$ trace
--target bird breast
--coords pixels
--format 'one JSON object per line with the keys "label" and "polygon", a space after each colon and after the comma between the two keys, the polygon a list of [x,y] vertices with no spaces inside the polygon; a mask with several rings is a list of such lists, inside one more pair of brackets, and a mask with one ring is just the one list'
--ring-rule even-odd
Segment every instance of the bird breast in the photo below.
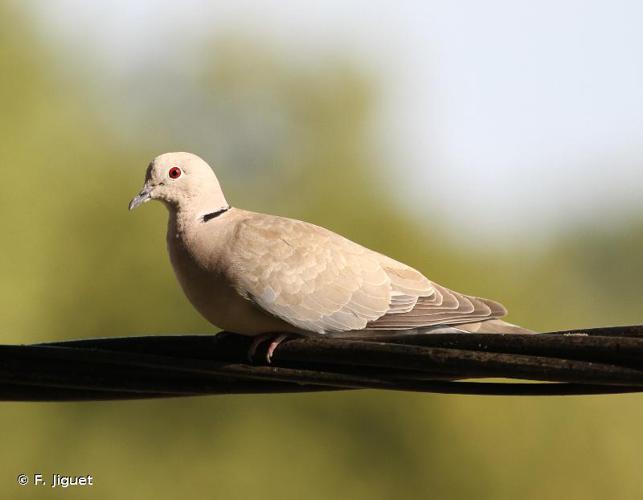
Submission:
{"label": "bird breast", "polygon": [[[172,266],[178,281],[188,299],[201,315],[212,324],[222,329],[252,336],[266,333],[283,332],[294,332],[299,331],[282,320],[266,313],[260,309],[235,287],[228,269],[223,265],[226,239],[226,228],[220,226],[214,220],[196,227],[190,232],[177,232],[174,225],[170,224],[167,237],[168,252]],[[217,229],[221,229],[221,234],[214,235]]]}

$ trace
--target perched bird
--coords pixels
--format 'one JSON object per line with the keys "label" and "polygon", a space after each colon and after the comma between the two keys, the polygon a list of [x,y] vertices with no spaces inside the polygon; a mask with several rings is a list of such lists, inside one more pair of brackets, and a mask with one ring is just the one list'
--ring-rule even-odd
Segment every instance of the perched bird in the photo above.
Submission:
{"label": "perched bird", "polygon": [[274,336],[268,355],[268,359],[285,334],[318,335],[351,332],[359,335],[385,331],[416,330],[441,332],[530,333],[527,330],[500,320],[508,312],[501,304],[487,299],[457,293],[429,280],[416,269],[360,245],[329,230],[303,221],[248,211],[230,206],[211,167],[197,155],[183,152],[161,154],[151,162],[147,170],[143,189],[129,204],[130,211],[150,200],[160,200],[169,210],[167,243],[170,259],[178,280],[191,303],[208,321],[222,329],[250,336]]}

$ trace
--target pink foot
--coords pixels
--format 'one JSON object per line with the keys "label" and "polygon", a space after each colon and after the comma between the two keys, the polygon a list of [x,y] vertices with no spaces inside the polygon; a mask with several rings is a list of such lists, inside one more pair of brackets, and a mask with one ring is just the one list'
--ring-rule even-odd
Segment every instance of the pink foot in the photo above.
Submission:
{"label": "pink foot", "polygon": [[266,356],[267,364],[271,364],[273,355],[277,347],[285,340],[292,336],[289,334],[273,334],[269,333],[256,336],[253,340],[248,351],[248,358],[251,363],[255,357],[258,347],[267,340],[271,340]]}

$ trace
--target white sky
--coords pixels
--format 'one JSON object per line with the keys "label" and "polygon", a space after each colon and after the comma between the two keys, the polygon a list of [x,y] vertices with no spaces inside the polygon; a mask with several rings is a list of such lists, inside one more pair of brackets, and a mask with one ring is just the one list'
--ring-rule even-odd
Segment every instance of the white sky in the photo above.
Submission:
{"label": "white sky", "polygon": [[522,0],[369,2],[328,0],[317,2],[238,0],[106,1],[59,0],[32,4],[40,23],[66,43],[84,47],[88,56],[124,79],[140,61],[171,55],[189,59],[191,45],[218,33],[240,31],[273,40],[293,57],[308,57],[338,49],[367,61],[381,75],[385,85],[380,130],[396,166],[397,189],[420,212],[437,209],[469,235],[522,238],[527,230],[542,234],[597,217],[629,218],[643,213],[643,110],[643,2],[631,1]]}

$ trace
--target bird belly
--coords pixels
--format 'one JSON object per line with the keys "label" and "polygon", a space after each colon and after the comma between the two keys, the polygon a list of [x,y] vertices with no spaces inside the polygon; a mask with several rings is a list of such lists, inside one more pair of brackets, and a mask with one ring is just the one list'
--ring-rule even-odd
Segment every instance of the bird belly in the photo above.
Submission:
{"label": "bird belly", "polygon": [[250,336],[270,333],[295,331],[291,325],[262,311],[252,302],[244,298],[219,276],[212,284],[202,289],[196,290],[192,289],[192,284],[188,282],[184,288],[186,295],[200,314],[212,324],[224,330]]}
{"label": "bird belly", "polygon": [[300,333],[299,329],[280,319],[265,312],[237,291],[224,273],[206,269],[179,248],[170,248],[170,256],[176,276],[185,294],[194,307],[207,321],[224,330],[250,336],[279,332]]}

